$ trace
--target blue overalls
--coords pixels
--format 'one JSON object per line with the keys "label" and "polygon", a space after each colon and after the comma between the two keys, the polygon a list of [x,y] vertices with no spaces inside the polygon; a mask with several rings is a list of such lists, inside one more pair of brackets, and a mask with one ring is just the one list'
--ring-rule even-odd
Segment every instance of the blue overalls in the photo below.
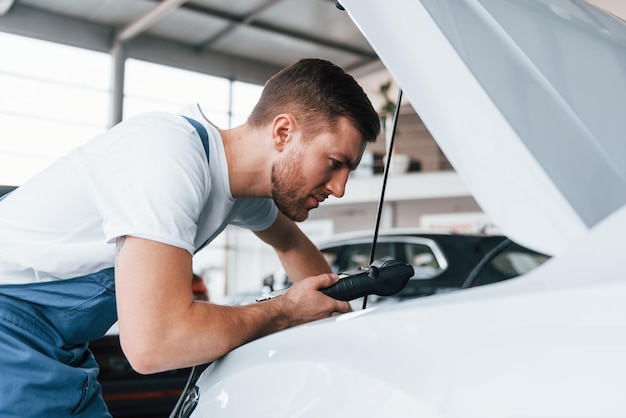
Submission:
{"label": "blue overalls", "polygon": [[[0,285],[0,416],[4,418],[46,417],[83,417],[88,418],[111,417],[103,400],[100,385],[97,380],[99,369],[94,357],[88,347],[88,342],[102,337],[117,319],[114,274],[113,267],[98,272],[77,278],[39,283]],[[208,136],[204,127],[197,121],[187,118],[199,132],[208,160]]]}

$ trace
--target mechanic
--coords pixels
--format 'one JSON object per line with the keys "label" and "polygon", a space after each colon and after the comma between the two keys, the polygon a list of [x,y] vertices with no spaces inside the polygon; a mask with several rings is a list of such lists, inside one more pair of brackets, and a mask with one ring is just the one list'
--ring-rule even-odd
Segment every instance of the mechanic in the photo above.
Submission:
{"label": "mechanic", "polygon": [[[98,368],[87,342],[101,337],[117,319],[123,351],[136,372],[147,374],[209,363],[244,343],[282,329],[351,310],[348,303],[329,298],[317,290],[333,285],[338,280],[319,251],[295,224],[308,218],[308,212],[330,195],[342,197],[350,171],[355,169],[368,142],[374,142],[379,132],[379,117],[359,84],[339,67],[325,60],[301,59],[270,78],[246,123],[231,129],[219,129],[204,117],[198,105],[189,105],[178,114],[153,112],[131,117],[64,156],[0,201],[0,414],[4,417],[109,417],[97,380]],[[294,285],[281,297],[247,306],[222,306],[194,299],[192,291],[192,255],[216,237],[228,224],[248,228],[274,249]]]}

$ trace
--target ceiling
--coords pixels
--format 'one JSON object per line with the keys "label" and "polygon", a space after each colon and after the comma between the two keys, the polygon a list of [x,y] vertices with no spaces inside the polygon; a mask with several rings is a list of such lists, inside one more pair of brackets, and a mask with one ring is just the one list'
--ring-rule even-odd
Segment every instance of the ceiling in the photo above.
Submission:
{"label": "ceiling", "polygon": [[367,72],[381,68],[376,55],[366,40],[345,12],[337,8],[332,0],[187,0],[0,0],[0,31],[13,33],[101,51],[110,51],[116,43],[123,46],[126,56],[203,72],[223,77],[260,84],[279,69],[303,57],[316,57],[330,60],[352,73]]}
{"label": "ceiling", "polygon": [[[116,43],[124,45],[125,55],[239,80],[262,84],[274,72],[300,58],[313,56],[330,60],[358,76],[383,69],[374,51],[347,14],[336,6],[339,2],[331,0],[48,0],[0,0],[0,31],[8,32],[101,51],[110,51]],[[605,9],[622,18],[626,17],[626,2],[622,0],[587,0],[592,4]]]}

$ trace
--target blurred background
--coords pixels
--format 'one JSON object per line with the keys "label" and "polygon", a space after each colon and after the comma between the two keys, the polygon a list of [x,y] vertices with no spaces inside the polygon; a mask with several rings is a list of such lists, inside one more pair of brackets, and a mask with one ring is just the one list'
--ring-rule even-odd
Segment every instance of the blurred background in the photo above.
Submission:
{"label": "blurred background", "polygon": [[[211,120],[224,129],[244,122],[268,77],[285,66],[305,56],[328,59],[343,67],[361,83],[386,125],[390,125],[399,87],[348,15],[329,0],[192,0],[188,1],[120,0],[0,0],[0,193],[18,186],[56,159],[125,118],[139,112],[161,110],[176,112],[183,104],[199,102]],[[497,229],[482,211],[460,180],[407,100],[401,104],[381,227],[440,227],[463,232]],[[212,300],[217,301],[231,294],[258,290],[261,278],[277,270],[279,260],[247,231],[231,227],[220,238],[194,258],[194,271],[203,279]],[[339,233],[373,228],[382,182],[383,159],[387,152],[388,130],[366,150],[361,166],[351,176],[344,199],[329,199],[299,226],[317,243]],[[593,0],[595,4],[623,17],[626,13],[623,0]]]}

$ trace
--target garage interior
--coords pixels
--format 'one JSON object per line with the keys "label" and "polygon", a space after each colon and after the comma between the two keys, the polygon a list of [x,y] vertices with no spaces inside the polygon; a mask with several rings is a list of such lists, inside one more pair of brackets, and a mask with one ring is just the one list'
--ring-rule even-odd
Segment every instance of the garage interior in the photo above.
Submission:
{"label": "garage interior", "polygon": [[[332,0],[243,0],[239,1],[209,0],[80,0],[0,0],[0,32],[38,39],[110,54],[112,58],[108,127],[120,121],[124,110],[124,62],[131,58],[238,81],[260,85],[276,71],[302,57],[314,57],[331,60],[351,73],[365,89],[376,109],[381,109],[381,117],[390,120],[389,104],[395,105],[398,87],[373,50],[346,13]],[[444,227],[465,231],[483,229],[489,221],[448,162],[410,103],[405,100],[401,104],[395,138],[395,146],[380,227]],[[377,211],[387,141],[383,132],[378,142],[369,146],[361,166],[348,183],[346,194],[342,199],[330,199],[314,212],[301,227],[316,241],[340,233],[373,228]],[[210,251],[198,256],[196,270],[210,283],[211,293],[216,296],[253,290],[260,285],[260,279],[277,268],[278,262],[272,252],[256,242],[247,231],[229,229],[224,239],[215,243]],[[586,0],[622,18],[626,18],[626,3],[620,0]],[[0,125],[0,138],[9,136]]]}

